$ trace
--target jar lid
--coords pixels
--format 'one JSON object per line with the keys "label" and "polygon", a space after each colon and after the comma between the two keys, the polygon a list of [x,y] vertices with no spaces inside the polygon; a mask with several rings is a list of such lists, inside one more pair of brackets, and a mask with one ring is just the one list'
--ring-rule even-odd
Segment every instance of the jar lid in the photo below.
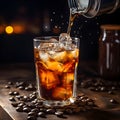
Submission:
{"label": "jar lid", "polygon": [[101,29],[108,30],[120,30],[120,25],[117,25],[107,24],[105,25],[101,25]]}

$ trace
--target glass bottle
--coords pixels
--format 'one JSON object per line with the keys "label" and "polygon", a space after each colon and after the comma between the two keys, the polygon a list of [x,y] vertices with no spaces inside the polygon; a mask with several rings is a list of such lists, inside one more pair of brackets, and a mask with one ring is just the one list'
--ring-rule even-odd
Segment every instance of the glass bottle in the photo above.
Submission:
{"label": "glass bottle", "polygon": [[99,40],[99,70],[100,76],[105,77],[103,78],[114,79],[112,78],[116,79],[120,78],[120,25],[102,25],[101,28],[101,34]]}

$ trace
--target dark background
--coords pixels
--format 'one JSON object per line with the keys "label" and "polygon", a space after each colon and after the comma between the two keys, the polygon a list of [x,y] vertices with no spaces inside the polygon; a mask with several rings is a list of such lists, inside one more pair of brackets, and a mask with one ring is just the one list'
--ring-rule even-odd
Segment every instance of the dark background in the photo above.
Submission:
{"label": "dark background", "polygon": [[[67,0],[1,0],[0,3],[0,63],[17,62],[32,62],[34,61],[33,56],[33,38],[37,36],[52,35],[58,35],[62,32],[66,32],[67,30],[69,15],[69,9],[68,5]],[[100,33],[100,25],[105,24],[120,24],[120,8],[113,13],[111,14],[106,14],[89,19],[82,16],[78,16],[75,20],[73,28],[72,26],[71,36],[76,36],[80,38],[80,46],[81,52],[80,54],[81,60],[97,60],[98,58],[98,41]],[[24,31],[20,33],[16,33],[8,34],[4,30],[6,26],[11,25],[13,25],[16,24],[24,26]]]}

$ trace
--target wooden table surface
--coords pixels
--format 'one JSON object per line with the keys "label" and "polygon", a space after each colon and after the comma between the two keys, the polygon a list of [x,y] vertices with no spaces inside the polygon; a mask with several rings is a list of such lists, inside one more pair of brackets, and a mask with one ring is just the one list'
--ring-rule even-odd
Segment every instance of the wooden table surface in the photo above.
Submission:
{"label": "wooden table surface", "polygon": [[[5,86],[9,81],[15,82],[18,81],[25,81],[31,82],[29,81],[36,82],[35,80],[34,65],[31,63],[12,63],[10,64],[0,64],[0,120],[27,120],[27,114],[24,112],[17,112],[13,106],[12,107],[11,102],[9,99],[10,96],[8,94],[10,90],[11,89],[6,89]],[[39,118],[36,120],[45,120],[43,119],[50,120],[60,120],[64,119],[69,120],[120,120],[120,95],[119,93],[120,91],[116,91],[116,94],[109,94],[105,92],[94,92],[86,88],[79,88],[79,90],[82,94],[83,93],[92,99],[96,100],[95,101],[95,104],[99,107],[83,112],[79,112],[78,114],[66,115],[66,118],[60,118],[54,115],[47,115],[47,118]],[[113,98],[117,99],[118,103],[119,104],[113,104],[107,101],[111,98]],[[22,91],[18,91],[22,93],[22,94],[26,94],[26,93]]]}

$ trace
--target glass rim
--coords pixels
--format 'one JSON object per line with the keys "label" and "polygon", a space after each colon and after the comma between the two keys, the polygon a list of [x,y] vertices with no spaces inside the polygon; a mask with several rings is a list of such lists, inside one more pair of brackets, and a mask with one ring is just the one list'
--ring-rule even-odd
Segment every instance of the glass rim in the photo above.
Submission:
{"label": "glass rim", "polygon": [[[36,37],[32,40],[35,42],[40,41],[45,41],[43,42],[47,41],[52,38],[54,39],[54,38],[59,41],[59,36],[38,36],[40,37]],[[72,41],[80,41],[80,38],[76,37],[71,37],[72,39]],[[56,42],[54,41],[49,41],[52,42]]]}

